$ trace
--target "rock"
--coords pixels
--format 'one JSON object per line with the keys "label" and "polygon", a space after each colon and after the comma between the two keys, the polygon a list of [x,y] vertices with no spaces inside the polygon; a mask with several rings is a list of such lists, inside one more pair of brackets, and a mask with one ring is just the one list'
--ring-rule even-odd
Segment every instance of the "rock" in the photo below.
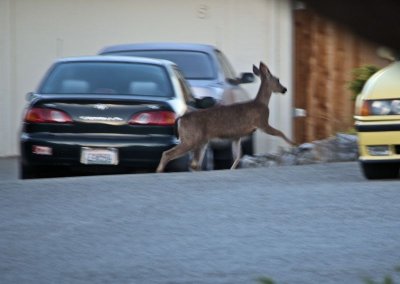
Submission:
{"label": "rock", "polygon": [[315,146],[313,143],[304,143],[299,146],[298,147],[299,150],[302,151],[312,150]]}
{"label": "rock", "polygon": [[247,168],[264,167],[283,166],[302,165],[318,163],[322,163],[346,161],[353,161],[357,160],[358,156],[357,136],[353,135],[345,134],[340,133],[333,137],[322,140],[315,141],[311,143],[305,143],[295,148],[289,149],[280,149],[279,154],[267,154],[252,156],[244,156],[241,160],[241,168]]}
{"label": "rock", "polygon": [[337,134],[336,136],[338,144],[338,159],[341,161],[350,161],[357,160],[358,156],[358,147],[357,142],[358,140],[356,135],[341,134]]}
{"label": "rock", "polygon": [[295,154],[291,152],[283,152],[279,158],[279,162],[277,163],[281,166],[287,166],[296,165],[297,163],[297,159],[296,154]]}
{"label": "rock", "polygon": [[277,165],[277,163],[274,157],[270,153],[265,155],[251,156],[247,155],[243,156],[240,162],[241,168],[248,168],[267,167],[272,167]]}

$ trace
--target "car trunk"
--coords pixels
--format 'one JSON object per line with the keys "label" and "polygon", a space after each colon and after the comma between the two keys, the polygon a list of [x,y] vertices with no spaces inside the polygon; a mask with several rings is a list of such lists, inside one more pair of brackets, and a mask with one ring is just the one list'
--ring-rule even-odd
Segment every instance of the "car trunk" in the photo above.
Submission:
{"label": "car trunk", "polygon": [[123,96],[101,95],[101,97],[90,95],[85,96],[81,95],[77,96],[73,95],[48,95],[44,96],[38,96],[33,106],[34,107],[59,110],[65,113],[72,119],[72,123],[25,123],[24,130],[29,133],[36,132],[75,134],[98,135],[168,135],[173,134],[173,127],[170,125],[165,126],[153,125],[131,125],[129,122],[133,115],[144,112],[155,112],[165,110],[172,111],[167,98],[148,98],[140,96]]}

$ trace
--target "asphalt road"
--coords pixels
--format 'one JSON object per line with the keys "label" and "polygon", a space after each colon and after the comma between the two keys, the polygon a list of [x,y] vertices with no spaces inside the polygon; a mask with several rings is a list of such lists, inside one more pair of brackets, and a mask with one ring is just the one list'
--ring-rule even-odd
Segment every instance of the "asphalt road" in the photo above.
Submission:
{"label": "asphalt road", "polygon": [[392,275],[395,282],[400,279],[393,269],[400,264],[400,180],[368,181],[361,176],[357,163],[341,163],[305,166],[191,173],[149,174],[79,177],[58,179],[16,180],[16,161],[2,159],[0,165],[0,283],[180,283],[258,283],[258,277],[269,277],[277,283],[365,283],[363,279],[367,277],[381,283],[385,275]]}

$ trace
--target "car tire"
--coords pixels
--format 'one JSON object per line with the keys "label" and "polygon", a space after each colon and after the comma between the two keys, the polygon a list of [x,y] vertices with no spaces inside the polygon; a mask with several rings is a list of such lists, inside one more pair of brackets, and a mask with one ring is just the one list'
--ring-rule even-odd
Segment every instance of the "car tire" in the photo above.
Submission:
{"label": "car tire", "polygon": [[229,169],[232,165],[233,164],[232,151],[231,145],[227,146],[229,147],[224,148],[214,149],[214,169],[220,170],[221,169]]}
{"label": "car tire", "polygon": [[248,155],[250,156],[254,155],[254,145],[253,140],[254,135],[250,135],[248,139],[244,140],[242,143],[242,153],[244,157],[244,155]]}
{"label": "car tire", "polygon": [[24,165],[22,162],[20,165],[19,175],[20,179],[30,179],[43,178],[64,177],[69,176],[70,171],[66,167],[54,166],[40,166]]}
{"label": "car tire", "polygon": [[205,171],[209,171],[214,170],[214,162],[215,164],[214,157],[214,151],[210,148],[212,147],[207,147],[206,152],[205,152],[202,164],[202,170]]}
{"label": "car tire", "polygon": [[37,168],[35,167],[21,164],[20,166],[19,175],[20,179],[31,179],[36,178],[40,176],[40,174]]}
{"label": "car tire", "polygon": [[173,160],[168,163],[165,170],[168,172],[184,172],[189,171],[189,156],[188,154]]}
{"label": "car tire", "polygon": [[[214,168],[217,169],[229,169],[231,168],[234,161],[233,162],[232,148],[232,144],[228,144],[230,145],[224,148],[214,149]],[[250,155],[250,156],[254,155],[254,149],[253,136],[255,135],[250,135],[247,139],[243,139],[243,140],[241,144],[242,150],[242,156],[246,155]]]}
{"label": "car tire", "polygon": [[398,177],[399,175],[399,165],[397,164],[390,164],[380,163],[372,164],[363,162],[359,162],[361,163],[361,168],[363,173],[366,178],[371,180],[380,179],[393,179]]}

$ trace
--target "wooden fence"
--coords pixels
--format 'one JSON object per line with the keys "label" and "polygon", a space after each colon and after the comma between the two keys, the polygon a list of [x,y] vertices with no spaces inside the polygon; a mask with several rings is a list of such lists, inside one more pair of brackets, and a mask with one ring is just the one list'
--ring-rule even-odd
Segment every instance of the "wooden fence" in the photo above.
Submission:
{"label": "wooden fence", "polygon": [[354,105],[351,92],[347,88],[347,83],[352,77],[352,69],[365,64],[373,64],[382,67],[388,63],[377,57],[376,52],[377,46],[356,36],[343,27],[328,20],[307,9],[294,10],[295,52],[295,61],[294,72],[295,86],[294,107],[306,110],[308,116],[294,118],[294,137],[298,143],[326,138],[338,132],[351,130],[353,123],[353,113]]}

